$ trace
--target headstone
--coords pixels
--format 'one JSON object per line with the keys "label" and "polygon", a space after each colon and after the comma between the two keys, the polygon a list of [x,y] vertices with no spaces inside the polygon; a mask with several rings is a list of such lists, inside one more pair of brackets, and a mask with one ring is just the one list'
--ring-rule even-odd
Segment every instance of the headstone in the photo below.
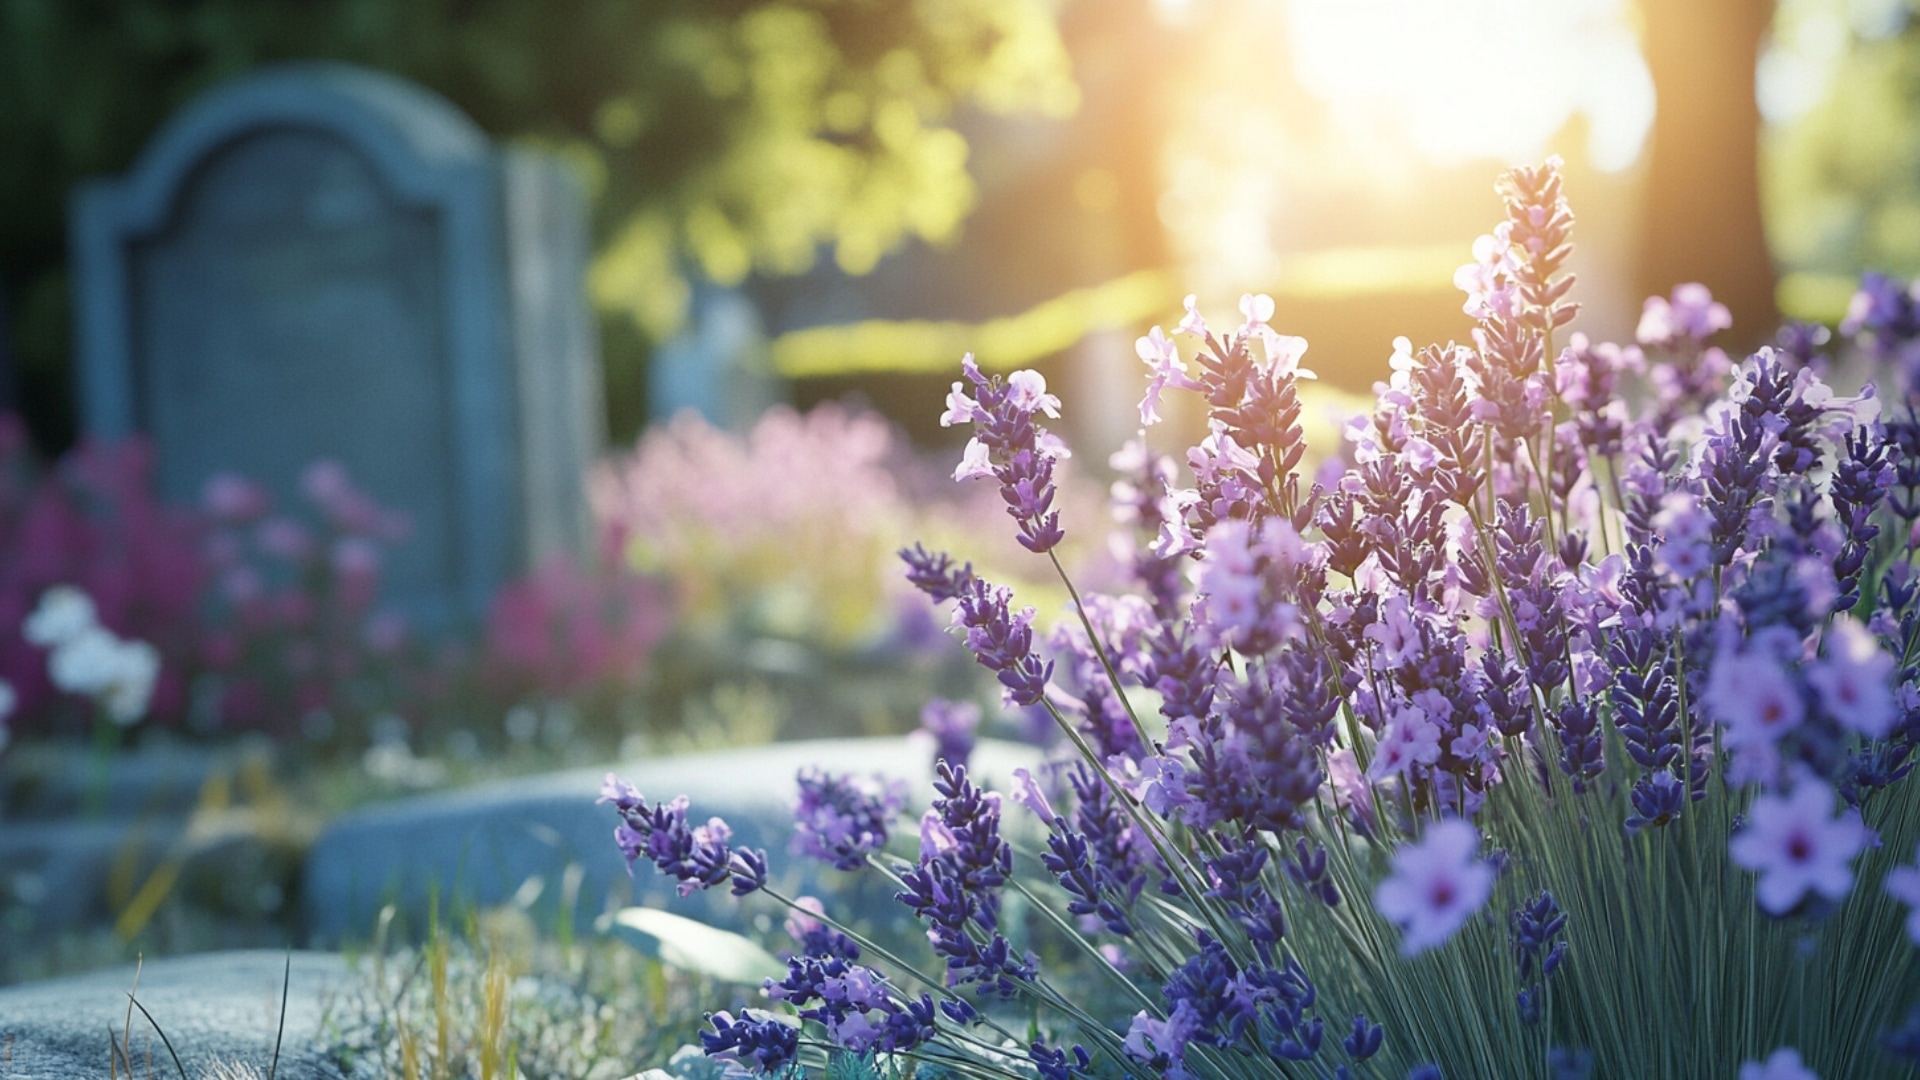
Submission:
{"label": "headstone", "polygon": [[508,575],[558,549],[585,547],[583,476],[604,437],[596,347],[582,285],[587,249],[583,191],[557,158],[527,149],[500,150],[448,102],[398,79],[340,64],[300,64],[271,68],[211,91],[170,120],[125,177],[83,185],[71,213],[82,425],[90,437],[149,435],[162,497],[190,501],[210,475],[228,469],[264,480],[289,504],[300,469],[321,457],[338,460],[378,502],[407,511],[414,530],[387,567],[389,596],[429,625],[473,616]]}
{"label": "headstone", "polygon": [[681,333],[661,346],[649,369],[649,397],[654,420],[666,420],[689,408],[723,429],[744,430],[781,397],[767,366],[766,339],[758,311],[742,290],[698,285],[688,323]]}

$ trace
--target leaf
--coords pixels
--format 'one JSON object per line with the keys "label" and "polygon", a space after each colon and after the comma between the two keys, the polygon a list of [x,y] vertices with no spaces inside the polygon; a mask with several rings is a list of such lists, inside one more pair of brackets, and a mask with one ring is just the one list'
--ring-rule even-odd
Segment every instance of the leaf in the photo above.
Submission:
{"label": "leaf", "polygon": [[785,974],[785,965],[757,944],[743,936],[661,910],[642,907],[628,907],[615,914],[608,932],[663,964],[722,981],[757,986],[768,978],[779,978]]}

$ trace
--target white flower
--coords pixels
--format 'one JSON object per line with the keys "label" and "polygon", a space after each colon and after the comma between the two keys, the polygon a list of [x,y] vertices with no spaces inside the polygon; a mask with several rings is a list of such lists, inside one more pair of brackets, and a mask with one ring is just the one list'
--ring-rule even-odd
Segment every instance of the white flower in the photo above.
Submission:
{"label": "white flower", "polygon": [[1023,369],[1011,373],[1007,378],[1007,384],[1011,391],[1008,400],[1018,409],[1026,413],[1041,412],[1051,418],[1059,418],[1060,401],[1058,397],[1047,392],[1044,376],[1030,369]]}
{"label": "white flower", "polygon": [[986,444],[976,437],[969,441],[963,452],[963,456],[953,475],[954,481],[961,481],[994,476],[989,449]]}
{"label": "white flower", "polygon": [[115,722],[125,727],[138,721],[145,713],[161,663],[157,651],[146,642],[123,640],[104,629],[96,626],[58,646],[49,658],[49,675],[57,689],[94,698]]}
{"label": "white flower", "polygon": [[1473,825],[1454,817],[1431,824],[1419,843],[1403,845],[1395,855],[1392,874],[1375,890],[1374,903],[1379,913],[1402,929],[1402,954],[1412,956],[1443,943],[1488,901],[1494,882],[1494,869],[1475,855],[1481,838]]}
{"label": "white flower", "polygon": [[42,594],[38,606],[23,624],[23,634],[28,641],[44,648],[56,648],[97,626],[96,610],[92,601],[84,592],[71,586],[61,585],[49,589]]}

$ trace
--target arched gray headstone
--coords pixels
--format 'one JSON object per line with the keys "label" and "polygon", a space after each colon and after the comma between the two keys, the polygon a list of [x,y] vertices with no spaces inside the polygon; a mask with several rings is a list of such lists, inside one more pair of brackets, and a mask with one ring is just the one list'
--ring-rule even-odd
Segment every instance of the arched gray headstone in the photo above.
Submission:
{"label": "arched gray headstone", "polygon": [[300,64],[272,68],[213,90],[172,118],[124,178],[90,182],[76,194],[71,219],[83,429],[92,436],[150,435],[163,496],[191,500],[212,473],[229,469],[264,480],[287,502],[302,468],[319,458],[337,459],[377,500],[408,512],[415,530],[388,567],[390,595],[423,622],[442,624],[480,612],[502,579],[550,551],[582,546],[585,526],[583,475],[602,438],[597,356],[581,282],[587,253],[583,193],[558,160],[527,150],[500,151],[450,103],[402,80],[340,64]]}

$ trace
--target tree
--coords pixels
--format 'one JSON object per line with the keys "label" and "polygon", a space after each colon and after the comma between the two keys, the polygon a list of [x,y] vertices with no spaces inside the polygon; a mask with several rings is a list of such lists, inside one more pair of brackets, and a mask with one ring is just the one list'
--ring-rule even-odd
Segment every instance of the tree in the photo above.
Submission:
{"label": "tree", "polygon": [[1761,216],[1758,163],[1760,118],[1755,92],[1758,53],[1772,16],[1772,0],[1642,0],[1640,7],[1645,23],[1644,52],[1655,86],[1657,104],[1651,140],[1637,283],[1642,295],[1666,295],[1678,282],[1701,281],[1733,312],[1736,336],[1752,345],[1768,339],[1778,318],[1774,295],[1776,277]]}

